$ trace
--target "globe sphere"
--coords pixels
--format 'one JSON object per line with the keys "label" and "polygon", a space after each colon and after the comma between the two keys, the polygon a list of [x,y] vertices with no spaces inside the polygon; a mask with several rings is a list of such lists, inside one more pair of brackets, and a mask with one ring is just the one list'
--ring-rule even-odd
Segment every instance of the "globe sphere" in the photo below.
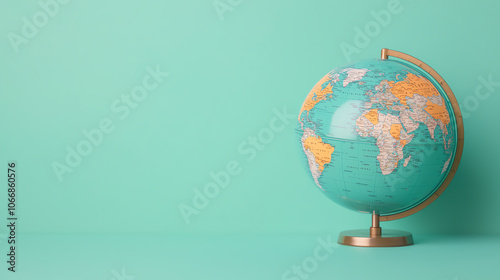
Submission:
{"label": "globe sphere", "polygon": [[443,182],[449,172],[457,150],[457,125],[451,102],[442,87],[426,72],[412,64],[397,60],[379,59],[371,59],[357,62],[330,71],[314,86],[304,101],[299,114],[296,132],[305,168],[316,186],[323,194],[340,205],[356,211],[389,215],[400,213],[416,206],[433,194]]}

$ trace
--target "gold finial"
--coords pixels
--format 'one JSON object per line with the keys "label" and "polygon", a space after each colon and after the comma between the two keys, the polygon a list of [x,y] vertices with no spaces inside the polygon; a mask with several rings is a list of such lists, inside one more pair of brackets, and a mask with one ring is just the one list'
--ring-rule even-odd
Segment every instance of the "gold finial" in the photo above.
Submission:
{"label": "gold finial", "polygon": [[384,48],[381,50],[381,59],[388,59],[388,49]]}

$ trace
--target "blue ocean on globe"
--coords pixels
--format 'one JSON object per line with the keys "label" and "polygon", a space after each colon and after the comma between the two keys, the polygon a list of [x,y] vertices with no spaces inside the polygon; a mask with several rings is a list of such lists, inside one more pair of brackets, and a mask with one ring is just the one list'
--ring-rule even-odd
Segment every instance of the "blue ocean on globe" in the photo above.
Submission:
{"label": "blue ocean on globe", "polygon": [[379,59],[371,59],[357,62],[332,70],[315,85],[304,102],[299,115],[296,129],[304,164],[314,183],[328,198],[345,207],[356,211],[386,215],[400,213],[417,205],[433,194],[447,176],[455,157],[457,144],[457,125],[452,106],[444,90],[430,75],[415,66],[399,60]]}

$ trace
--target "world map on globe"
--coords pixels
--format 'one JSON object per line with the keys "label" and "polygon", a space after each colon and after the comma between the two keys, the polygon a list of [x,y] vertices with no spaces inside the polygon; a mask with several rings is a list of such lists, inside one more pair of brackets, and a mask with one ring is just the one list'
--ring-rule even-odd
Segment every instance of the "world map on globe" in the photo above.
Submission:
{"label": "world map on globe", "polygon": [[357,62],[332,70],[315,85],[306,98],[301,108],[296,129],[306,167],[315,183],[326,196],[344,207],[366,213],[375,211],[380,214],[390,215],[402,212],[417,205],[429,197],[441,184],[448,174],[456,152],[457,142],[457,125],[452,106],[442,87],[425,72],[417,67],[401,61],[384,59],[371,59]]}

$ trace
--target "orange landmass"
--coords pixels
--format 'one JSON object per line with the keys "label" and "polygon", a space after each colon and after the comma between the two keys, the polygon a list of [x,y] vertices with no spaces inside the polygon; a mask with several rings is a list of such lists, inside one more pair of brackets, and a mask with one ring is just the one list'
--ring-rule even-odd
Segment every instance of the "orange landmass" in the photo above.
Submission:
{"label": "orange landmass", "polygon": [[407,105],[406,97],[413,97],[414,94],[418,94],[425,97],[429,97],[435,95],[439,95],[439,93],[432,83],[428,79],[409,73],[408,73],[405,79],[401,81],[396,82],[392,81],[388,81],[392,94],[396,96],[400,101],[403,105]]}
{"label": "orange landmass", "polygon": [[449,125],[450,119],[449,114],[446,108],[444,100],[440,97],[442,100],[442,105],[439,105],[434,103],[429,100],[428,100],[426,104],[427,106],[423,109],[426,111],[434,118],[437,120],[441,120],[443,124],[447,125],[448,123]]}
{"label": "orange landmass", "polygon": [[378,109],[373,109],[369,111],[370,112],[366,114],[365,117],[366,118],[372,123],[375,125],[379,122],[379,120]]}
{"label": "orange landmass", "polygon": [[331,78],[330,77],[327,73],[315,86],[314,86],[306,98],[306,99],[303,104],[301,110],[299,114],[299,121],[300,119],[301,114],[302,116],[303,111],[309,111],[320,101],[325,99],[327,94],[332,93],[332,86],[333,85],[329,84],[323,89],[322,90],[322,85]]}
{"label": "orange landmass", "polygon": [[400,142],[402,146],[403,149],[406,144],[408,142],[405,140],[401,140]]}
{"label": "orange landmass", "polygon": [[324,165],[331,162],[331,156],[334,150],[334,147],[326,143],[322,142],[321,137],[317,136],[308,136],[304,141],[304,148],[309,150],[314,154],[315,160],[319,165],[319,170],[321,173],[324,169]]}
{"label": "orange landmass", "polygon": [[392,124],[390,129],[390,133],[395,139],[399,140],[400,138],[400,134],[402,126],[401,124]]}

